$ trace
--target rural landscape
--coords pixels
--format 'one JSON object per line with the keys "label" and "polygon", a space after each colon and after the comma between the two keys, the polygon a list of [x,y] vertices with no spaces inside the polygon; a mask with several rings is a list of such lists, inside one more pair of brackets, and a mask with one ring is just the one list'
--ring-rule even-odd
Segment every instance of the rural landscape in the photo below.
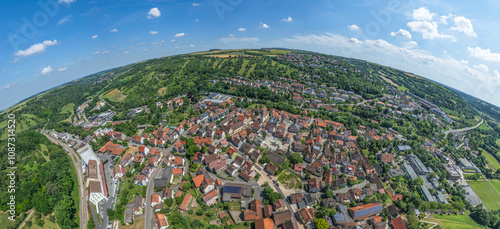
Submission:
{"label": "rural landscape", "polygon": [[0,228],[197,228],[254,229],[402,228],[500,228],[500,108],[471,96],[412,73],[361,60],[292,49],[263,48],[251,49],[211,50],[152,59],[97,73],[56,87],[33,96],[3,111],[0,117],[0,171],[5,178],[9,172],[9,140],[15,133],[16,173],[15,221],[9,220],[9,182],[2,180],[1,196]]}

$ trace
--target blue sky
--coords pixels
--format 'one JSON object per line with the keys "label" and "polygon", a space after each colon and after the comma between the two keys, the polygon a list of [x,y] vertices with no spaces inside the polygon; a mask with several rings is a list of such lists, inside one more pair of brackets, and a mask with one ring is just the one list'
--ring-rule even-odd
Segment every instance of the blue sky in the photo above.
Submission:
{"label": "blue sky", "polygon": [[500,107],[500,42],[498,44],[500,15],[500,2],[491,0],[475,2],[467,1],[356,1],[334,0],[301,1],[223,0],[195,1],[166,0],[134,1],[129,0],[113,1],[96,0],[92,1],[74,0],[19,0],[0,3],[0,29],[4,37],[0,42],[0,109],[6,108],[29,96],[63,83],[100,71],[152,58],[211,49],[279,47],[301,49],[367,60],[411,72],[453,87],[494,104]]}

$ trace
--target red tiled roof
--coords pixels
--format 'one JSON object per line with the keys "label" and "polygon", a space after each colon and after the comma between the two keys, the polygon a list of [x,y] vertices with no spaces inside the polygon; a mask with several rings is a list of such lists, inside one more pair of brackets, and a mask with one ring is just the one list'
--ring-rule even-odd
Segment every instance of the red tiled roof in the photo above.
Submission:
{"label": "red tiled roof", "polygon": [[179,208],[180,210],[185,211],[187,210],[189,202],[190,202],[192,196],[190,195],[192,194],[187,193],[184,197],[182,202]]}

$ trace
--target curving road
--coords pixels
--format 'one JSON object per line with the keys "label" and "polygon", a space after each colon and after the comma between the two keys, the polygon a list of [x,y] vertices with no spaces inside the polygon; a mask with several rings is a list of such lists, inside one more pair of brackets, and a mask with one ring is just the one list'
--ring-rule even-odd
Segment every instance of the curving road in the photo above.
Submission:
{"label": "curving road", "polygon": [[482,119],[480,123],[479,122],[476,126],[460,129],[451,130],[444,131],[445,136],[447,136],[449,133],[454,132],[459,132],[466,131],[477,128],[482,124],[484,120]]}
{"label": "curving road", "polygon": [[77,175],[78,180],[79,194],[80,201],[79,202],[79,210],[80,228],[85,229],[87,228],[88,216],[86,195],[85,194],[85,189],[83,176],[82,171],[80,168],[81,167],[79,162],[80,160],[76,152],[65,144],[59,140],[54,138],[51,136],[45,133],[43,133],[46,137],[54,143],[62,146],[68,153],[73,162]]}

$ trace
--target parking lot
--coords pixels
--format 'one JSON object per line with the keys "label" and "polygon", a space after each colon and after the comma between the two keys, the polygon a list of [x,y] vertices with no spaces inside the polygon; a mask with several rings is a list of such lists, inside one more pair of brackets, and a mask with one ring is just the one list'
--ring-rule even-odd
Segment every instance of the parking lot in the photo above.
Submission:
{"label": "parking lot", "polygon": [[460,183],[458,184],[463,187],[465,191],[465,200],[474,206],[481,204],[482,202],[480,199],[472,189],[467,183],[465,180],[461,179],[456,182]]}

